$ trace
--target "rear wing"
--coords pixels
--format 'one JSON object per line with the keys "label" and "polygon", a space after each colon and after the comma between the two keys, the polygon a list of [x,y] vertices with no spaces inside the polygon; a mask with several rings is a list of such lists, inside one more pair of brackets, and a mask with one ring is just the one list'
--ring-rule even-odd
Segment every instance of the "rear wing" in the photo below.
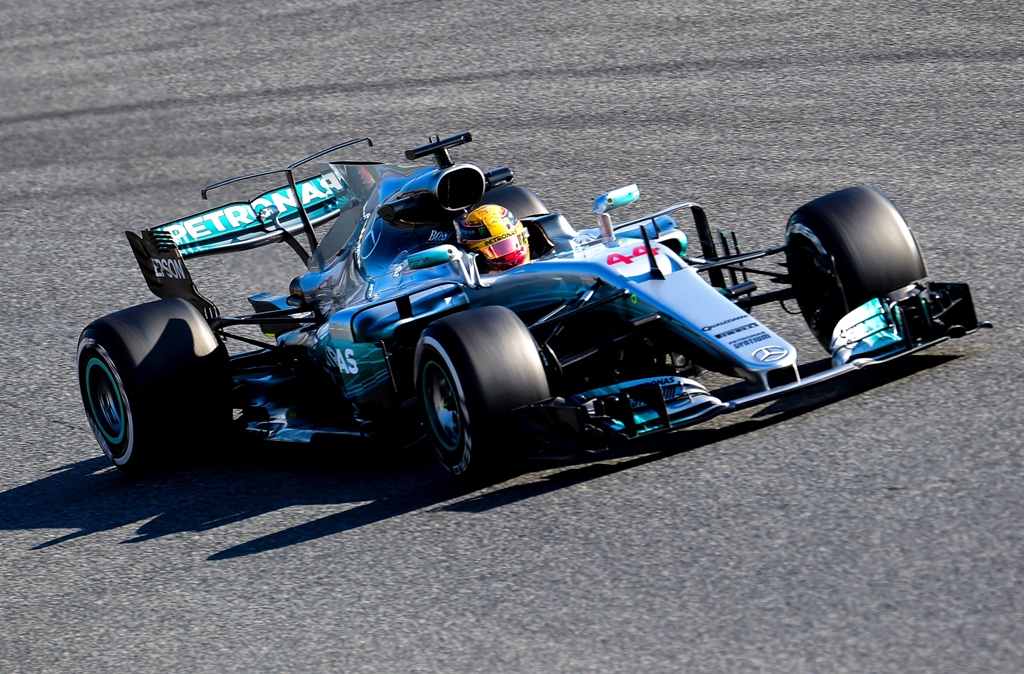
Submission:
{"label": "rear wing", "polygon": [[[261,194],[248,202],[234,202],[151,228],[154,233],[168,234],[183,258],[245,250],[281,241],[287,241],[306,262],[317,246],[313,227],[357,205],[353,195],[334,173],[295,182],[294,169],[330,152],[362,142],[374,145],[370,138],[357,138],[325,149],[283,168],[275,168],[226,180],[202,189],[202,197],[206,200],[208,192],[233,183],[278,173],[286,173],[288,184]],[[295,237],[304,232],[308,240],[309,252],[305,251]]]}
{"label": "rear wing", "polygon": [[[284,173],[288,179],[287,185],[265,192],[248,202],[235,202],[141,231],[141,236],[129,230],[126,234],[148,287],[160,298],[179,298],[188,301],[209,319],[219,315],[218,308],[198,291],[184,262],[184,258],[249,249],[281,241],[288,243],[306,264],[318,245],[313,227],[360,203],[334,171],[296,183],[294,169],[335,150],[365,141],[372,147],[372,139],[358,138],[327,148],[288,166],[237,177],[204,188],[201,193],[205,200],[209,191],[234,183],[262,176]],[[295,237],[303,231],[306,235],[309,247],[308,253]]]}
{"label": "rear wing", "polygon": [[235,202],[151,228],[154,232],[167,232],[183,258],[254,248],[301,235],[306,227],[302,217],[303,210],[311,226],[315,226],[354,205],[341,182],[334,175],[313,178],[297,183],[295,191],[288,185],[263,193],[249,202]]}

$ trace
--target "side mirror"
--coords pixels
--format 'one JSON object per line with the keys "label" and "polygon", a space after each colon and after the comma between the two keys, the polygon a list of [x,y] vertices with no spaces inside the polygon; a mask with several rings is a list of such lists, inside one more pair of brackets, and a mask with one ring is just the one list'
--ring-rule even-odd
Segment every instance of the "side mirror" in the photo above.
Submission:
{"label": "side mirror", "polygon": [[629,204],[639,199],[640,193],[638,185],[634,184],[605,193],[594,200],[594,213],[602,214]]}
{"label": "side mirror", "polygon": [[445,264],[459,257],[461,252],[453,245],[441,245],[408,255],[407,260],[407,265],[410,270],[415,270],[433,267]]}
{"label": "side mirror", "polygon": [[611,218],[608,212],[636,201],[640,197],[639,186],[634,184],[605,193],[594,200],[594,211],[597,215],[598,227],[601,234],[600,240],[611,243],[615,238]]}

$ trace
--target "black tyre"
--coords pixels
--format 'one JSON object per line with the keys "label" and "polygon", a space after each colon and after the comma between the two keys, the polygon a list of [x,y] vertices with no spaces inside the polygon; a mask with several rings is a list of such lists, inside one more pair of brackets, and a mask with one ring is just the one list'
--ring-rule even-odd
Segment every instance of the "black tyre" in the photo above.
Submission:
{"label": "black tyre", "polygon": [[227,350],[217,339],[200,313],[188,301],[167,299],[122,310],[92,322],[83,331],[78,344],[78,369],[80,389],[88,420],[103,451],[116,467],[129,472],[151,468],[170,456],[169,450],[180,450],[195,443],[217,438],[230,421],[230,384]]}
{"label": "black tyre", "polygon": [[546,375],[533,337],[516,315],[506,307],[494,306],[470,310],[436,321],[425,329],[418,343],[415,359],[416,389],[425,417],[427,434],[442,465],[456,477],[467,479],[484,474],[504,457],[510,457],[510,445],[519,439],[508,411],[550,398]]}
{"label": "black tyre", "polygon": [[484,194],[478,205],[491,204],[501,206],[509,210],[519,219],[540,215],[549,214],[548,210],[542,201],[529,189],[516,185],[507,185],[490,191]]}
{"label": "black tyre", "polygon": [[928,275],[924,261],[916,241],[900,212],[879,190],[868,186],[857,186],[828,194],[803,205],[790,217],[787,227],[787,260],[789,273],[801,311],[812,332],[823,346],[828,349],[835,325],[847,313],[867,301],[904,287]]}

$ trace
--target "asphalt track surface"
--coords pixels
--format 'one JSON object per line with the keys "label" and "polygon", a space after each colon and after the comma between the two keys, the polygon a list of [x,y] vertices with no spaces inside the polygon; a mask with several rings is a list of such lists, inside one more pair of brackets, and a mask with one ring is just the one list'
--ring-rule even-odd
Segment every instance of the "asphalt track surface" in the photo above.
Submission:
{"label": "asphalt track surface", "polygon": [[[0,3],[0,281],[3,340],[0,361],[0,671],[81,671],[703,671],[1008,672],[1024,667],[1024,506],[1021,258],[1022,252],[1024,20],[1018,3],[708,3],[344,2],[202,3],[184,2]],[[971,282],[979,311],[996,329],[780,402],[589,463],[535,467],[483,490],[460,492],[419,452],[340,453],[287,448],[197,461],[175,472],[135,481],[108,467],[87,427],[77,390],[73,358],[79,330],[94,317],[150,299],[122,234],[199,210],[199,187],[245,171],[281,164],[348,137],[371,135],[378,159],[395,158],[430,134],[468,130],[476,139],[457,156],[488,168],[507,164],[552,207],[587,225],[589,200],[606,189],[638,181],[647,208],[690,197],[704,203],[714,225],[736,229],[748,247],[778,244],[788,213],[809,199],[854,183],[876,184],[900,206],[924,249],[933,278]],[[299,268],[287,247],[195,263],[200,285],[228,311],[244,309],[247,294],[283,289]],[[810,357],[819,354],[800,323],[772,306],[759,313]],[[204,398],[172,401],[167,413],[183,425]]]}

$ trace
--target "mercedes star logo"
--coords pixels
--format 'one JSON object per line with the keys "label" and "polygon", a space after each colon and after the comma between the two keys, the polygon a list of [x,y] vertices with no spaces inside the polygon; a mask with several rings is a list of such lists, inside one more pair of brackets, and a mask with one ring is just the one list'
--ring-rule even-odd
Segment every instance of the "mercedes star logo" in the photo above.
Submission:
{"label": "mercedes star logo", "polygon": [[789,354],[789,350],[779,346],[772,345],[761,347],[755,350],[752,355],[757,358],[760,362],[774,362],[784,358]]}

